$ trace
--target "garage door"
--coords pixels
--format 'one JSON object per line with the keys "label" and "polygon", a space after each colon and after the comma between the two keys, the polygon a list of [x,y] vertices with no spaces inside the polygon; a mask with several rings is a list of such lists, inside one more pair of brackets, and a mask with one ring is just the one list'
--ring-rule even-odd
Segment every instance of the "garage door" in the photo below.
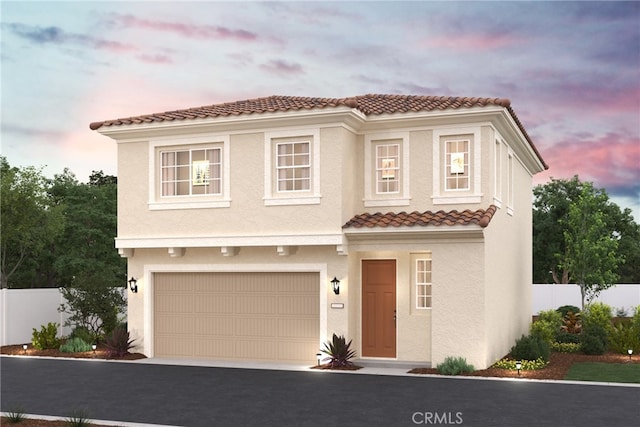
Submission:
{"label": "garage door", "polygon": [[319,273],[155,273],[154,278],[154,352],[156,357],[186,357],[243,360],[259,360],[314,363],[319,344]]}

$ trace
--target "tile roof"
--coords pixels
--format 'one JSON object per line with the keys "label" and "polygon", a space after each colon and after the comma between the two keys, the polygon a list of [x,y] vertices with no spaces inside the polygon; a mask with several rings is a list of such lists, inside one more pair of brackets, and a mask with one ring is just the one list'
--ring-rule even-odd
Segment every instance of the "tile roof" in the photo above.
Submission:
{"label": "tile roof", "polygon": [[329,98],[282,96],[272,96],[172,111],[89,123],[90,129],[95,130],[104,127],[142,124],[146,123],[200,119],[222,117],[303,110],[334,108],[344,106],[357,109],[367,116],[374,115],[468,108],[476,107],[495,106],[504,107],[509,113],[546,169],[547,167],[542,158],[510,104],[510,100],[501,98],[455,97],[443,96],[402,95],[369,94],[344,98]]}
{"label": "tile roof", "polygon": [[411,227],[417,226],[464,225],[476,224],[483,228],[487,227],[496,211],[496,205],[491,205],[486,209],[480,209],[473,211],[467,209],[461,212],[455,210],[447,212],[441,210],[435,213],[428,211],[422,213],[415,211],[410,213],[402,212],[398,213],[390,212],[383,214],[379,212],[374,214],[366,213],[354,216],[347,223],[343,225],[343,229],[352,227],[357,228],[368,228],[381,227],[381,228],[406,226]]}

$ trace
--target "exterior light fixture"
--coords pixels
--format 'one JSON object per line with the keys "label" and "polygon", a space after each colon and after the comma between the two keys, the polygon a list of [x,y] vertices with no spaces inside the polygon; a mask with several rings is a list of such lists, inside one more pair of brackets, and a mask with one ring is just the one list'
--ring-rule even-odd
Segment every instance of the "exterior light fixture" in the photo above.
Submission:
{"label": "exterior light fixture", "polygon": [[96,344],[92,344],[92,348],[94,356],[95,356],[96,352],[97,346]]}
{"label": "exterior light fixture", "polygon": [[317,364],[319,366],[320,366],[320,362],[322,357],[322,355],[319,351],[317,354],[316,352]]}
{"label": "exterior light fixture", "polygon": [[518,375],[519,377],[520,375],[520,371],[522,367],[522,365],[521,361],[517,361],[516,363],[516,367]]}
{"label": "exterior light fixture", "polygon": [[24,354],[26,355],[27,354],[27,350],[28,346],[27,344],[23,344],[22,346]]}
{"label": "exterior light fixture", "polygon": [[137,280],[132,276],[128,281],[129,286],[132,293],[137,293],[138,291]]}
{"label": "exterior light fixture", "polygon": [[633,353],[633,351],[630,347],[627,351],[629,358],[629,362],[631,362],[631,357]]}
{"label": "exterior light fixture", "polygon": [[337,295],[339,295],[340,291],[340,281],[334,275],[334,279],[331,281],[333,292]]}

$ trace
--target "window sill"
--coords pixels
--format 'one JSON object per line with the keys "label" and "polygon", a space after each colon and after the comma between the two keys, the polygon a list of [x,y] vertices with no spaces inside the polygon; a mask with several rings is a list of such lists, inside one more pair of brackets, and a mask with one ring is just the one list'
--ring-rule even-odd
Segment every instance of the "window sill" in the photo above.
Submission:
{"label": "window sill", "polygon": [[472,204],[481,203],[482,197],[481,195],[471,195],[469,196],[432,196],[432,200],[434,205],[451,204]]}
{"label": "window sill", "polygon": [[198,209],[221,208],[229,208],[231,204],[231,199],[224,199],[226,200],[212,201],[195,201],[173,202],[148,202],[149,210],[166,210],[189,209]]}
{"label": "window sill", "polygon": [[298,197],[276,198],[264,198],[264,206],[272,206],[295,205],[309,205],[320,204],[321,196],[307,196],[305,197]]}

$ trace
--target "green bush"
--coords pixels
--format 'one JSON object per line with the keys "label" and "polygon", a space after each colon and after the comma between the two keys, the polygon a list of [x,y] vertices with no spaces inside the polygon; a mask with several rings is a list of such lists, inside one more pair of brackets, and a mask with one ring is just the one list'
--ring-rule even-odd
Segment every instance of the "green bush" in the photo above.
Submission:
{"label": "green bush", "polygon": [[40,331],[38,331],[34,328],[32,328],[32,343],[33,347],[39,350],[50,349],[57,349],[60,345],[61,340],[57,337],[59,324],[50,322],[45,326],[43,324]]}
{"label": "green bush", "polygon": [[559,332],[562,325],[562,317],[560,313],[555,310],[549,310],[545,311],[541,311],[539,314],[538,320],[534,322],[530,325],[530,334],[538,335],[549,344],[554,341],[557,333]]}
{"label": "green bush", "polygon": [[6,420],[8,424],[16,424],[21,423],[27,419],[24,409],[20,407],[15,407],[17,408],[9,408],[9,410],[5,415]]}
{"label": "green bush", "polygon": [[521,363],[521,370],[532,370],[541,369],[547,366],[548,362],[541,358],[534,360],[515,360],[508,358],[504,358],[495,363],[492,367],[496,368],[513,370],[517,369],[516,363],[519,362]]}
{"label": "green bush", "polygon": [[563,330],[556,334],[555,341],[553,342],[564,343],[573,343],[578,344],[580,341],[580,335],[578,334],[570,333]]}
{"label": "green bush", "polygon": [[467,363],[466,359],[462,357],[452,357],[450,356],[445,358],[445,359],[442,363],[438,364],[436,368],[439,373],[445,375],[458,375],[461,373],[470,372],[474,372],[474,367]]}
{"label": "green bush", "polygon": [[607,338],[609,334],[607,329],[598,325],[592,325],[587,329],[583,329],[581,336],[581,348],[583,353],[590,355],[600,355],[605,353],[607,349]]}
{"label": "green bush", "polygon": [[551,345],[551,350],[558,352],[565,353],[576,353],[581,351],[581,346],[579,342],[553,342]]}
{"label": "green bush", "polygon": [[612,312],[611,307],[603,303],[597,302],[586,306],[581,316],[583,330],[595,327],[599,327],[603,329],[608,333],[612,326]]}
{"label": "green bush", "polygon": [[548,361],[550,352],[549,345],[546,340],[539,335],[535,334],[531,334],[527,336],[523,335],[520,339],[517,339],[515,344],[512,348],[510,352],[511,357],[516,360],[534,360],[541,358],[546,361]]}
{"label": "green bush", "polygon": [[562,318],[566,317],[569,311],[575,314],[576,314],[580,313],[580,309],[578,307],[571,305],[565,305],[557,308],[556,311],[560,313]]}
{"label": "green bush", "polygon": [[77,326],[73,331],[70,336],[70,338],[78,338],[89,344],[93,343],[97,343],[97,339],[95,335],[87,328],[82,326]]}
{"label": "green bush", "polygon": [[92,350],[92,346],[80,338],[76,337],[68,339],[65,343],[60,346],[60,351],[65,353],[69,353],[86,352]]}
{"label": "green bush", "polygon": [[628,349],[632,349],[634,353],[640,353],[640,339],[634,329],[633,324],[629,321],[623,321],[615,324],[609,334],[609,338],[608,342],[610,350],[621,354],[627,354]]}
{"label": "green bush", "polygon": [[635,312],[631,320],[631,326],[634,334],[640,341],[640,305],[635,308]]}

